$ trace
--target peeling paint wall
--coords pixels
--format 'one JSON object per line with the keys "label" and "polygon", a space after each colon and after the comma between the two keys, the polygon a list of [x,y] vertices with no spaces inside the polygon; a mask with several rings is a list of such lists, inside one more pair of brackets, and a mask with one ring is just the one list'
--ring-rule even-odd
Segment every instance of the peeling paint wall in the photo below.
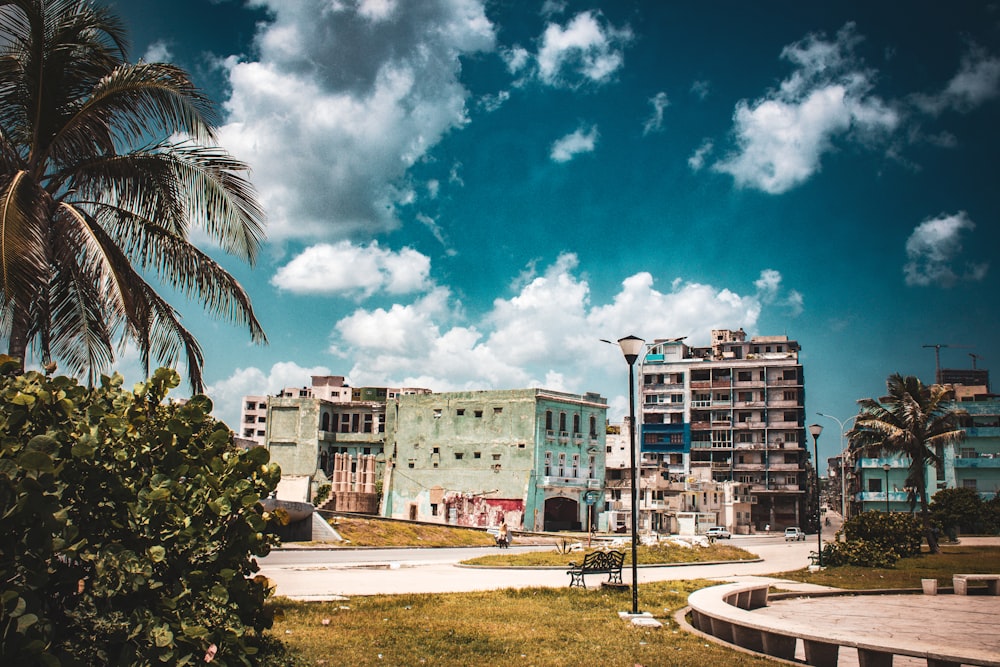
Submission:
{"label": "peeling paint wall", "polygon": [[[393,517],[471,526],[495,526],[504,518],[513,529],[542,529],[547,497],[565,495],[583,506],[583,493],[603,485],[606,400],[593,394],[584,396],[534,389],[401,396],[386,409],[386,453],[392,462],[383,514]],[[561,434],[546,423],[547,412],[549,421],[561,419],[579,432]],[[597,425],[595,437],[589,437],[591,423]],[[578,513],[577,522],[585,519],[586,507]],[[554,469],[561,453],[563,465]]]}

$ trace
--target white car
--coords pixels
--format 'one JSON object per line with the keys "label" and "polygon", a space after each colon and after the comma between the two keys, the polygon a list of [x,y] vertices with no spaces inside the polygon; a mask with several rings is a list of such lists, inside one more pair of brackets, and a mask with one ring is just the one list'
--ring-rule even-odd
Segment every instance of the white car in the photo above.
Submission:
{"label": "white car", "polygon": [[715,526],[710,528],[706,531],[706,536],[710,538],[719,539],[727,539],[731,538],[731,533],[724,527],[719,526]]}
{"label": "white car", "polygon": [[801,529],[797,527],[789,527],[785,529],[785,541],[804,541],[806,537],[805,533]]}

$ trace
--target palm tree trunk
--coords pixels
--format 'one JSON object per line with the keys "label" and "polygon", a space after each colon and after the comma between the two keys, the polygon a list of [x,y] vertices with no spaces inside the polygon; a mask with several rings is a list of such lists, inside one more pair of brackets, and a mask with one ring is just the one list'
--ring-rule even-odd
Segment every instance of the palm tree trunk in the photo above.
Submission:
{"label": "palm tree trunk", "polygon": [[936,554],[940,553],[940,547],[934,530],[931,524],[926,493],[926,476],[923,462],[920,463],[919,485],[919,489],[921,509],[920,513],[926,541],[927,540],[930,554]]}
{"label": "palm tree trunk", "polygon": [[11,329],[8,342],[8,355],[20,361],[20,365],[19,371],[24,372],[26,354],[28,341],[29,319],[28,313],[23,309],[15,305],[12,318]]}

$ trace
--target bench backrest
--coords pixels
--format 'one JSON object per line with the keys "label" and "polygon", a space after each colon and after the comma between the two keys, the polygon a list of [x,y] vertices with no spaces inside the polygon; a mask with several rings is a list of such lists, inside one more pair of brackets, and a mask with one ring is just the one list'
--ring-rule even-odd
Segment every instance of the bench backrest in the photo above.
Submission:
{"label": "bench backrest", "polygon": [[615,551],[595,551],[585,556],[582,566],[583,570],[592,569],[617,569],[621,568],[624,560],[625,552]]}

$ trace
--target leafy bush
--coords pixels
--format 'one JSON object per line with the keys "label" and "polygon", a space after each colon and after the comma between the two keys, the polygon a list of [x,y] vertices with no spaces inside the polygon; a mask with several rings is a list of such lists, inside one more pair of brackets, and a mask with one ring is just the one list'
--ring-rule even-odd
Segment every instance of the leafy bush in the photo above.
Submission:
{"label": "leafy bush", "polygon": [[932,498],[929,508],[933,522],[953,540],[957,538],[959,531],[967,533],[997,533],[997,526],[989,504],[983,502],[976,490],[967,488],[946,488],[938,491]]}
{"label": "leafy bush", "polygon": [[49,378],[34,372],[16,375],[12,361],[0,360],[0,469],[0,664],[190,664],[210,660],[220,665],[255,664],[262,641],[260,633],[272,624],[264,602],[270,591],[264,578],[256,576],[256,556],[266,555],[273,543],[265,528],[268,518],[258,501],[275,489],[281,473],[263,448],[235,449],[229,428],[210,417],[211,400],[199,395],[182,404],[164,402],[168,392],[180,382],[176,371],[161,369],[132,392],[122,390],[122,377],[103,378],[101,387],[91,390],[66,377]]}
{"label": "leafy bush", "polygon": [[854,565],[864,567],[891,568],[899,558],[920,555],[923,527],[918,517],[907,513],[897,512],[890,513],[869,511],[848,519],[836,534],[835,541],[824,546],[823,561],[826,566]]}

